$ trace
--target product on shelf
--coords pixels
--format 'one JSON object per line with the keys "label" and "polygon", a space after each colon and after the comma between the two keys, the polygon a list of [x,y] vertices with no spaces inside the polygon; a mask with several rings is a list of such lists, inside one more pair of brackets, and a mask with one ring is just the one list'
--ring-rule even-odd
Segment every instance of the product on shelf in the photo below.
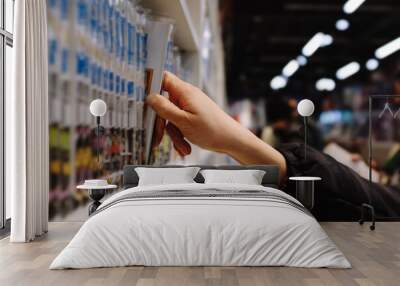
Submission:
{"label": "product on shelf", "polygon": [[[139,7],[135,1],[111,0],[51,0],[48,5],[49,89],[50,124],[49,128],[50,156],[50,219],[59,214],[64,215],[74,208],[87,202],[87,193],[75,190],[77,185],[90,178],[105,178],[114,183],[120,183],[123,166],[127,164],[145,164],[145,141],[146,131],[144,125],[145,91],[145,71],[149,55],[147,49],[149,36],[146,31],[146,25],[151,11]],[[101,123],[105,130],[98,140],[94,129],[95,119],[89,112],[89,103],[96,98],[101,98],[107,103],[108,111]],[[169,40],[165,69],[175,73],[184,78],[187,74],[182,63],[182,54]],[[171,145],[170,139],[166,136],[155,152],[154,164],[164,164],[169,160]]]}

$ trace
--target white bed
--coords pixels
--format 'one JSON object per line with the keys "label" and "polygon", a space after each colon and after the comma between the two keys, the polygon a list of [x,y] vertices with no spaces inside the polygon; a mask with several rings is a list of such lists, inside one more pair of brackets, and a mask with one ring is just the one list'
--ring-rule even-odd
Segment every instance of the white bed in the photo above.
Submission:
{"label": "white bed", "polygon": [[[68,245],[51,264],[50,269],[108,267],[135,265],[158,266],[276,266],[350,268],[350,263],[327,235],[318,223],[295,199],[276,189],[262,186],[230,184],[203,184],[194,183],[158,186],[144,186],[131,188],[116,194],[105,201],[83,226]],[[192,197],[192,193],[202,194]],[[171,192],[172,196],[164,196]]]}

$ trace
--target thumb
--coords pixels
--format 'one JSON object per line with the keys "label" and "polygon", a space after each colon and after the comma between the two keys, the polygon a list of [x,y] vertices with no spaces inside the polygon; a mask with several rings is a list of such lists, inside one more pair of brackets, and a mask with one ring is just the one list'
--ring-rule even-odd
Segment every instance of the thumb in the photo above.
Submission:
{"label": "thumb", "polygon": [[170,121],[174,124],[178,126],[186,117],[186,112],[178,107],[174,104],[167,98],[158,94],[152,94],[147,97],[146,101],[149,106],[152,107],[157,114],[164,119]]}

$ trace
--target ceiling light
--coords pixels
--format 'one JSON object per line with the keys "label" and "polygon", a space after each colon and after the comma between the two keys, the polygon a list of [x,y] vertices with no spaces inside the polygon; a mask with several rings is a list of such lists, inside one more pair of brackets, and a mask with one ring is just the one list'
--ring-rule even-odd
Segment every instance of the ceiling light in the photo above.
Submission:
{"label": "ceiling light", "polygon": [[336,29],[340,31],[344,31],[348,29],[350,25],[349,21],[345,19],[339,19],[336,23]]}
{"label": "ceiling light", "polygon": [[289,77],[293,75],[298,69],[299,67],[299,63],[295,60],[291,60],[283,69],[282,73],[285,77]]}
{"label": "ceiling light", "polygon": [[378,68],[379,64],[379,61],[373,58],[369,59],[366,63],[366,68],[371,71],[372,71]]}
{"label": "ceiling light", "polygon": [[324,34],[322,39],[321,44],[321,45],[319,46],[324,47],[331,45],[333,42],[333,38],[332,36],[328,34]]}
{"label": "ceiling light", "polygon": [[336,85],[335,81],[331,79],[327,78],[320,78],[316,83],[316,89],[320,91],[332,91],[335,89]]}
{"label": "ceiling light", "polygon": [[276,76],[271,80],[270,85],[273,90],[277,90],[285,87],[287,83],[287,79],[285,77],[281,76]]}
{"label": "ceiling light", "polygon": [[337,78],[341,80],[343,80],[353,75],[359,71],[360,70],[360,66],[359,63],[355,62],[352,62],[344,66],[337,70],[336,75]]}
{"label": "ceiling light", "polygon": [[376,58],[381,59],[385,58],[390,55],[394,53],[400,49],[400,37],[382,46],[375,51],[375,54]]}
{"label": "ceiling light", "polygon": [[303,66],[307,64],[307,58],[302,55],[301,55],[296,58],[296,59],[300,66]]}
{"label": "ceiling light", "polygon": [[366,0],[349,0],[344,4],[343,9],[343,10],[346,14],[350,14],[356,11]]}
{"label": "ceiling light", "polygon": [[316,34],[315,34],[303,48],[302,51],[303,55],[308,57],[312,56],[321,45],[322,42],[324,38],[324,34],[320,32]]}

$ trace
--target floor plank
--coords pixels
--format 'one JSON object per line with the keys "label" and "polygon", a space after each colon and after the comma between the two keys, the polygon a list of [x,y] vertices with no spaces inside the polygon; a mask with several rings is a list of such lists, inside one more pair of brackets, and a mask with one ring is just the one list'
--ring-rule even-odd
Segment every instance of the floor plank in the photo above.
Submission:
{"label": "floor plank", "polygon": [[125,285],[148,286],[178,286],[182,285],[205,286],[215,286],[219,285],[236,286],[295,285],[314,286],[325,285],[384,286],[399,285],[398,276],[400,272],[400,222],[387,222],[377,224],[377,230],[372,232],[368,229],[368,225],[360,226],[356,223],[338,222],[322,223],[323,227],[332,239],[345,254],[352,264],[353,268],[348,270],[336,269],[314,269],[279,267],[128,267],[96,269],[49,271],[48,267],[57,254],[62,250],[81,226],[82,222],[51,222],[49,233],[29,244],[10,244],[8,238],[0,240],[0,285],[4,286],[31,285],[69,285]]}

